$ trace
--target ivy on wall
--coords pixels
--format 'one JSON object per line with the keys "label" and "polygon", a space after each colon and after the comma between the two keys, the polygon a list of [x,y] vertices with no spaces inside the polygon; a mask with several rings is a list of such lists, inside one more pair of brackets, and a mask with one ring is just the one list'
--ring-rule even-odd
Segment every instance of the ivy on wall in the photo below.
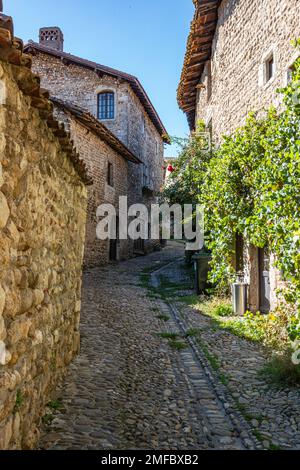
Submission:
{"label": "ivy on wall", "polygon": [[[277,267],[282,271],[283,277],[287,282],[285,297],[295,312],[289,319],[288,326],[291,339],[300,338],[300,141],[300,58],[295,62],[292,82],[285,88],[277,91],[282,95],[282,107],[279,111],[271,108],[262,114],[251,113],[244,126],[228,136],[224,136],[220,147],[211,153],[205,152],[200,148],[197,136],[202,129],[203,123],[188,143],[186,143],[176,165],[176,171],[172,175],[166,194],[174,202],[196,202],[206,205],[206,227],[210,234],[208,244],[213,256],[211,277],[213,281],[225,286],[232,280],[235,274],[232,264],[234,241],[237,233],[243,235],[246,241],[258,247],[268,246],[276,258]],[[300,40],[294,45],[300,48]]]}

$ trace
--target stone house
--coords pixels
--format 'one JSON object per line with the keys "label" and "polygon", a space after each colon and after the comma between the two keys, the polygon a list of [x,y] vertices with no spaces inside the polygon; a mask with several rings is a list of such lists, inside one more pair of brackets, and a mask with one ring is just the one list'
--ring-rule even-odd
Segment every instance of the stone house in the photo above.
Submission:
{"label": "stone house", "polygon": [[[288,83],[293,65],[297,57],[291,45],[291,40],[300,36],[300,4],[298,0],[225,0],[193,0],[195,5],[195,13],[191,26],[183,69],[178,91],[178,103],[182,110],[186,113],[191,130],[194,130],[198,120],[204,120],[216,144],[220,142],[222,135],[233,131],[243,124],[248,113],[254,110],[259,111],[271,105],[280,106],[280,97],[275,91]],[[236,270],[244,272],[246,280],[249,284],[249,306],[251,310],[267,311],[276,307],[276,290],[281,284],[280,276],[274,266],[274,257],[268,250],[246,245],[240,236],[236,239]]]}
{"label": "stone house", "polygon": [[[98,123],[107,129],[107,134],[119,145],[111,147],[111,142],[105,141],[105,150],[101,141],[103,137],[98,133],[98,143],[93,135],[93,145],[78,126],[78,119],[75,119],[77,124],[70,127],[72,137],[79,151],[90,165],[97,189],[92,189],[90,193],[99,192],[95,200],[109,202],[112,198],[116,202],[119,195],[128,195],[128,205],[143,203],[149,206],[157,201],[157,196],[163,184],[164,178],[163,162],[164,142],[168,141],[167,133],[155,109],[143,87],[136,77],[67,53],[63,51],[63,32],[58,28],[41,28],[39,43],[30,41],[25,50],[32,55],[34,70],[41,75],[43,86],[50,90],[51,96],[61,102],[80,108],[94,118],[94,124]],[[139,240],[127,244],[128,255],[150,251],[159,241],[152,240],[146,241]],[[97,246],[93,245],[95,227],[90,224],[87,231],[87,262],[96,261]],[[111,168],[116,182],[115,192],[102,183]],[[89,206],[89,220],[95,224],[95,201],[90,201]],[[126,257],[126,247],[117,247],[118,258]],[[115,247],[106,248],[107,259],[116,252]],[[102,165],[106,158],[106,170]],[[59,113],[63,106],[59,105]],[[74,124],[74,112],[72,120]]]}
{"label": "stone house", "polygon": [[87,196],[87,188],[92,182],[84,163],[73,146],[68,133],[53,115],[53,105],[49,99],[49,93],[40,87],[40,78],[31,71],[32,57],[24,54],[22,41],[14,37],[12,19],[0,13],[0,449],[33,448],[38,438],[38,426],[46,404],[50,401],[57,384],[64,374],[68,365],[79,349],[79,324],[81,301],[81,277],[85,235]]}
{"label": "stone house", "polygon": [[55,109],[55,114],[58,120],[64,123],[69,132],[77,150],[86,163],[88,168],[89,174],[93,175],[93,185],[89,187],[84,265],[89,266],[105,264],[109,261],[123,260],[129,258],[129,240],[99,240],[96,235],[97,220],[96,213],[99,204],[111,204],[118,210],[119,197],[127,195],[128,187],[128,164],[138,165],[140,161],[121,141],[96,118],[81,108],[68,102],[52,98]]}

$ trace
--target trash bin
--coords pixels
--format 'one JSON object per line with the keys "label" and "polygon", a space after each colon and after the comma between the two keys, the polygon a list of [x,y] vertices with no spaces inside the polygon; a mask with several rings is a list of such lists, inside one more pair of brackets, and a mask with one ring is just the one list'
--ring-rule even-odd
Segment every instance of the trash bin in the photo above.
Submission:
{"label": "trash bin", "polygon": [[246,313],[248,305],[248,284],[245,284],[247,283],[240,281],[236,281],[232,286],[232,294],[233,308],[234,314],[241,316],[242,316]]}
{"label": "trash bin", "polygon": [[208,284],[208,274],[211,268],[209,264],[212,258],[210,253],[196,253],[192,258],[194,263],[195,279],[195,288],[198,295],[205,293],[205,289],[207,288]]}
{"label": "trash bin", "polygon": [[193,263],[193,257],[197,252],[199,250],[187,250],[186,248],[185,253],[185,263],[188,265],[192,265]]}

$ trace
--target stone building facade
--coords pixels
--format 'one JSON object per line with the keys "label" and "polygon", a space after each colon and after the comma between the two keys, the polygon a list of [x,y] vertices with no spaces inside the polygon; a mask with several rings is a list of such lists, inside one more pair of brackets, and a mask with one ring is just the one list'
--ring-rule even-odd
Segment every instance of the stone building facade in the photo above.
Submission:
{"label": "stone building facade", "polygon": [[[280,96],[276,93],[277,89],[286,85],[290,77],[293,64],[297,58],[297,54],[291,45],[291,40],[300,37],[300,4],[298,0],[206,0],[194,0],[195,14],[191,27],[182,75],[178,90],[178,101],[182,110],[186,112],[191,130],[195,129],[198,120],[204,120],[216,144],[220,142],[223,135],[231,132],[244,123],[247,115],[251,111],[259,111],[271,105],[280,106]],[[250,285],[250,310],[268,310],[276,306],[276,289],[281,283],[279,274],[275,269],[273,256],[266,250],[260,250],[254,246],[249,247],[240,243],[236,250],[243,252],[245,278]]]}
{"label": "stone building facade", "polygon": [[[149,206],[157,201],[157,196],[163,184],[164,178],[163,162],[164,144],[168,140],[166,131],[146,92],[137,78],[133,76],[87,60],[63,52],[61,44],[44,39],[38,44],[30,41],[25,50],[32,54],[34,70],[41,75],[43,86],[50,90],[51,96],[82,108],[103,124],[134,156],[142,164],[136,165],[137,161],[128,160],[127,164],[127,186],[128,204],[144,203]],[[135,251],[150,251],[157,242],[150,239],[148,243],[129,243],[129,254],[133,255]],[[48,28],[49,35],[53,29]],[[80,141],[73,135],[74,140]],[[125,173],[122,180],[126,178]]]}
{"label": "stone building facade", "polygon": [[0,13],[0,246],[0,449],[32,448],[38,437],[37,427],[45,406],[50,400],[57,383],[63,376],[67,366],[79,349],[79,324],[81,297],[81,277],[85,232],[87,197],[87,184],[91,184],[85,165],[74,148],[65,129],[53,116],[53,106],[46,91],[40,88],[40,79],[31,70],[31,57],[23,53],[22,41],[13,37],[12,19]]}
{"label": "stone building facade", "polygon": [[131,151],[98,120],[89,113],[84,111],[79,107],[70,103],[52,98],[55,108],[55,114],[58,120],[63,123],[68,130],[76,148],[87,165],[89,174],[93,175],[93,185],[88,188],[88,205],[85,250],[84,265],[89,266],[101,265],[108,262],[127,259],[129,255],[129,240],[111,239],[101,240],[97,238],[96,233],[98,219],[96,215],[98,207],[102,204],[111,204],[116,208],[117,222],[120,216],[118,207],[120,196],[126,196],[128,192],[128,182],[129,162],[138,166],[140,162]]}

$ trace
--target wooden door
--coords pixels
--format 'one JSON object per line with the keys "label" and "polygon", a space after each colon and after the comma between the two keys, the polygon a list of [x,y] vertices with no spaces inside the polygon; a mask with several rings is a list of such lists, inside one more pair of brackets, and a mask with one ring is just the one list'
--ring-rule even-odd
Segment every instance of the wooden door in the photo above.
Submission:
{"label": "wooden door", "polygon": [[116,261],[117,259],[117,240],[111,239],[110,240],[109,253],[109,257],[110,261]]}
{"label": "wooden door", "polygon": [[119,230],[119,219],[120,218],[116,217],[116,239],[110,239],[109,252],[109,260],[112,261],[116,261],[118,258],[118,248]]}

